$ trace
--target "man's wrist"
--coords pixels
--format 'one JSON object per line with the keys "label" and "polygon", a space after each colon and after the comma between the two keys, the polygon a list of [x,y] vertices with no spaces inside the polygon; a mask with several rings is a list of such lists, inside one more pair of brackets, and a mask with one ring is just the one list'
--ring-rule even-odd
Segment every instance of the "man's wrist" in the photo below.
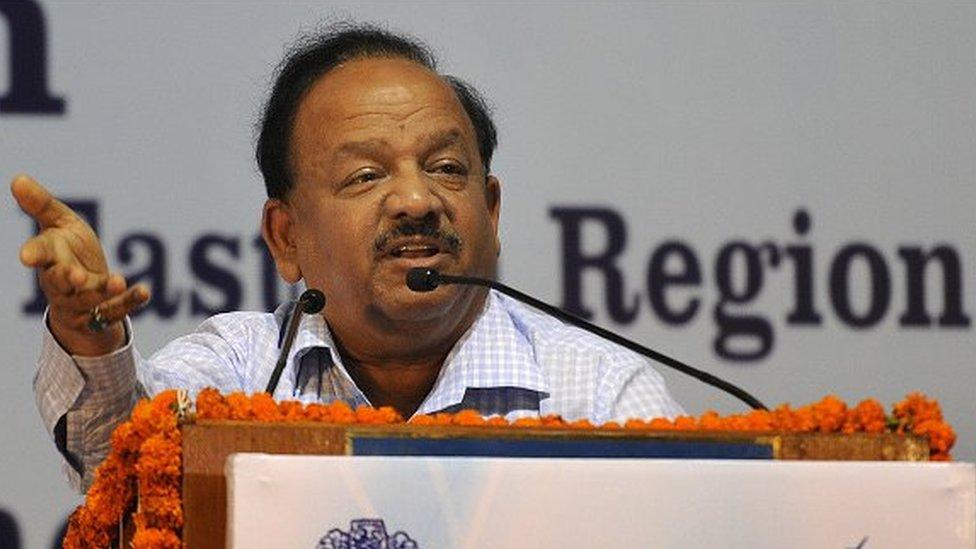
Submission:
{"label": "man's wrist", "polygon": [[59,320],[55,311],[49,311],[48,320],[48,328],[59,345],[69,354],[74,356],[93,357],[107,355],[116,351],[124,346],[126,342],[126,332],[123,321],[116,321],[106,326],[103,330],[96,332],[86,327],[81,330],[65,327],[67,323]]}

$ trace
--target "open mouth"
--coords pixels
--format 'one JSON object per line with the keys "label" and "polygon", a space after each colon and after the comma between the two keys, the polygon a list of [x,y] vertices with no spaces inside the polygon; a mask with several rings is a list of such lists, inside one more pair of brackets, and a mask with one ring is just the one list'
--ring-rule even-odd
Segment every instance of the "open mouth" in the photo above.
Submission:
{"label": "open mouth", "polygon": [[393,246],[388,252],[390,256],[397,258],[423,258],[435,256],[441,251],[438,245],[430,243],[404,243]]}
{"label": "open mouth", "polygon": [[433,227],[417,227],[406,225],[397,227],[380,235],[375,239],[373,244],[376,258],[396,259],[421,261],[425,260],[434,261],[447,255],[459,257],[462,247],[462,242],[458,234],[451,230],[444,230]]}

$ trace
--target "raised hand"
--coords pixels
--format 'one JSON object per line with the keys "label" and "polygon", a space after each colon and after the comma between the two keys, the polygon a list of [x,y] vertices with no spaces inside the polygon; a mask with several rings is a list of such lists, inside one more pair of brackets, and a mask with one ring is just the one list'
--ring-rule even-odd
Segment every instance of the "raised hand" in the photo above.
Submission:
{"label": "raised hand", "polygon": [[125,336],[121,320],[129,313],[149,300],[149,291],[143,284],[130,287],[119,273],[110,273],[100,242],[92,229],[82,218],[29,176],[17,175],[11,183],[11,191],[20,208],[37,222],[41,230],[39,234],[27,240],[20,250],[20,260],[25,266],[37,269],[41,288],[49,302],[49,326],[56,339],[71,355],[98,356],[112,352],[124,344]]}

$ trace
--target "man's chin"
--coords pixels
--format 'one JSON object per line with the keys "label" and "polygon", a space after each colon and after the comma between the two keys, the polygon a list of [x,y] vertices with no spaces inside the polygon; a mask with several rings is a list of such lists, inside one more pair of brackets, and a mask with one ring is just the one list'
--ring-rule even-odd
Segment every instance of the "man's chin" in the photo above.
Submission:
{"label": "man's chin", "polygon": [[410,269],[415,267],[435,269],[442,273],[459,274],[467,270],[458,265],[457,258],[449,254],[440,254],[429,258],[408,260],[398,259],[388,259],[383,263],[376,279],[376,291],[378,311],[391,320],[416,322],[442,320],[446,322],[460,322],[469,317],[469,309],[480,304],[479,296],[485,293],[484,289],[468,286],[444,285],[427,292],[414,291],[407,287],[406,276]]}
{"label": "man's chin", "polygon": [[442,318],[457,313],[458,301],[461,297],[461,288],[453,287],[440,287],[428,292],[418,292],[411,290],[404,285],[387,295],[384,301],[383,308],[391,319],[421,321]]}

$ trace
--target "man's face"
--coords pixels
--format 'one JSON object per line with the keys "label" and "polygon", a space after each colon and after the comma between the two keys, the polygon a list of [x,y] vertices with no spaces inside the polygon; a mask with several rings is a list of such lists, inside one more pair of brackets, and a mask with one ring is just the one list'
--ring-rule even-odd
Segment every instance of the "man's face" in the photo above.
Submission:
{"label": "man's face", "polygon": [[[409,291],[404,282],[409,268],[426,266],[447,273],[494,277],[498,251],[499,183],[492,177],[486,178],[472,124],[449,85],[425,68],[402,59],[370,58],[351,61],[330,72],[313,85],[298,108],[292,141],[294,186],[285,204],[266,207],[265,238],[279,236],[286,246],[272,246],[279,270],[286,279],[304,278],[308,287],[323,289],[328,299],[326,313],[331,322],[355,329],[349,319],[391,326],[400,320],[417,321],[465,317],[475,303],[472,292],[446,286],[428,294]],[[269,215],[288,222],[269,224]]]}

